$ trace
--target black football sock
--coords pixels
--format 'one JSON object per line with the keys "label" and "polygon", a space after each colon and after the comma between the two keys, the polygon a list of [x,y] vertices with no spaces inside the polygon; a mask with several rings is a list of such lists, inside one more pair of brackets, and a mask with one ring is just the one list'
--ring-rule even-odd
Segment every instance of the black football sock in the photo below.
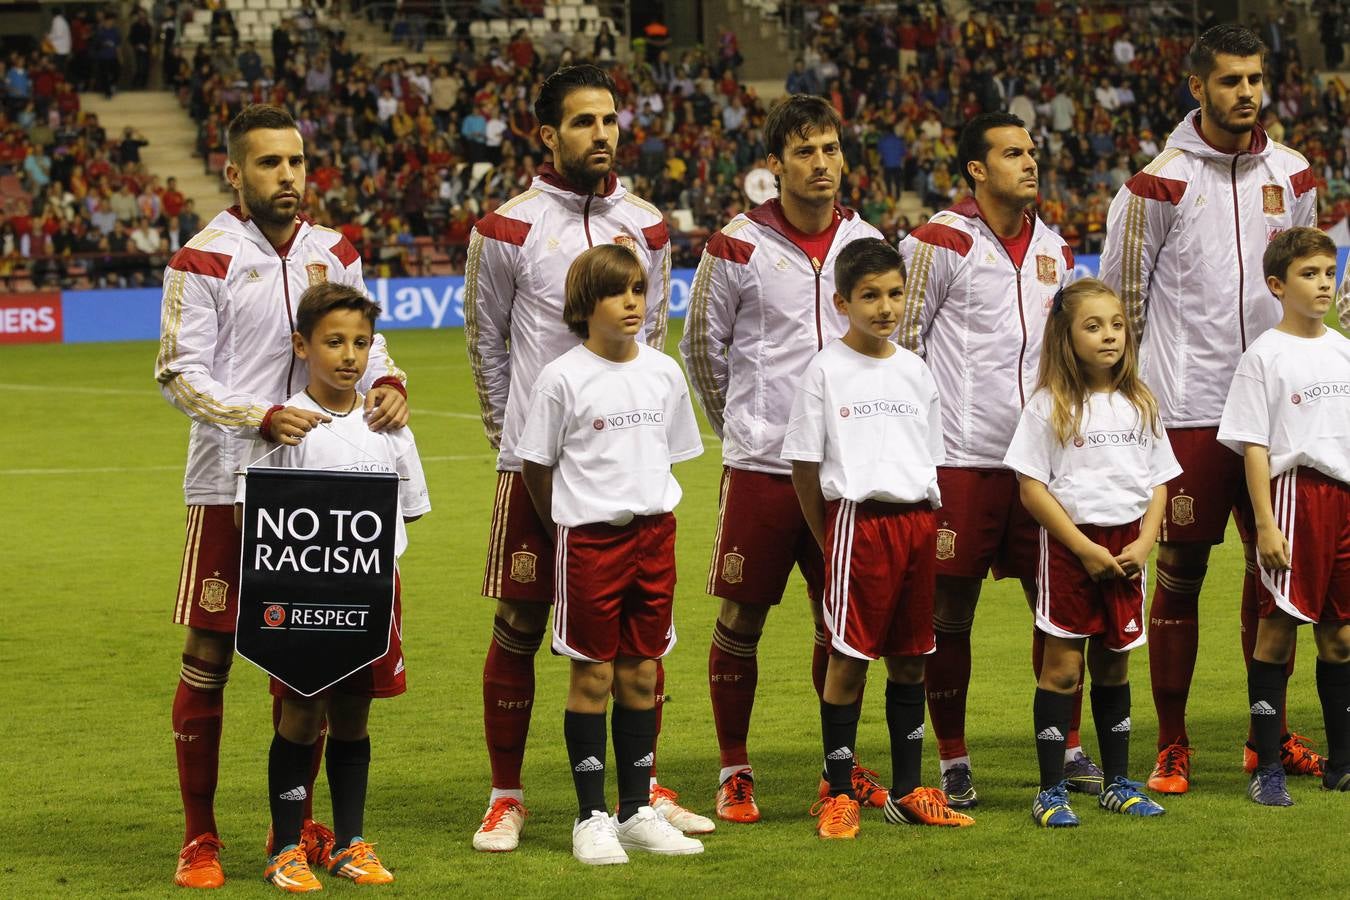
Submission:
{"label": "black football sock", "polygon": [[1110,784],[1114,779],[1127,777],[1131,728],[1131,686],[1127,682],[1120,685],[1091,685],[1090,702],[1097,734],[1105,783]]}
{"label": "black football sock", "polygon": [[859,718],[859,708],[857,704],[836,705],[820,700],[825,772],[831,795],[852,795],[852,771],[855,765],[853,747],[855,743]]}
{"label": "black football sock", "polygon": [[1323,710],[1324,720],[1328,741],[1328,770],[1339,771],[1350,765],[1350,662],[1336,664],[1318,658],[1316,665],[1316,682]]}
{"label": "black football sock", "polygon": [[892,779],[891,796],[898,800],[918,787],[921,773],[924,732],[925,692],[923,683],[903,684],[887,680],[885,692],[885,709],[891,749]]}
{"label": "black football sock", "polygon": [[342,741],[329,736],[326,750],[326,769],[333,810],[333,825],[337,849],[347,848],[354,837],[364,835],[363,819],[371,754],[371,746],[369,737],[356,741]]}
{"label": "black football sock", "polygon": [[606,717],[604,713],[589,714],[570,711],[565,711],[564,724],[564,734],[578,801],[579,817],[584,822],[594,810],[607,813],[605,797]]}
{"label": "black football sock", "polygon": [[616,703],[613,710],[611,727],[613,739],[619,797],[618,822],[625,822],[643,806],[649,804],[651,776],[656,736],[656,709],[633,710]]}
{"label": "black football sock", "polygon": [[290,742],[276,732],[270,748],[268,762],[268,789],[273,832],[273,852],[279,852],[285,847],[299,844],[303,820],[304,802],[308,792],[306,787],[312,762],[312,746]]}
{"label": "black football sock", "polygon": [[1248,687],[1252,741],[1258,756],[1258,764],[1263,767],[1280,764],[1280,751],[1287,681],[1287,664],[1266,662],[1253,658],[1248,667]]}
{"label": "black football sock", "polygon": [[1066,743],[1075,695],[1052,692],[1038,687],[1035,692],[1033,713],[1041,791],[1051,788],[1064,781],[1064,772]]}

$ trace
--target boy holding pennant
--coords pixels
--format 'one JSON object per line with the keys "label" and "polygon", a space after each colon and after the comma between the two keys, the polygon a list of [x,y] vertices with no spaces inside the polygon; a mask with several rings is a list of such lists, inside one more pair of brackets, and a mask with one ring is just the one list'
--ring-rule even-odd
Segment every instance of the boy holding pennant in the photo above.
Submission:
{"label": "boy holding pennant", "polygon": [[[394,880],[362,836],[370,750],[367,722],[371,698],[396,696],[406,689],[401,643],[400,588],[395,564],[372,547],[387,523],[366,511],[344,489],[338,509],[289,509],[284,517],[251,502],[245,516],[244,585],[246,594],[250,577],[271,572],[280,584],[288,573],[329,580],[333,590],[286,592],[286,597],[261,609],[241,601],[241,619],[258,611],[265,630],[305,626],[305,631],[347,631],[347,635],[329,634],[334,647],[362,628],[367,618],[382,623],[370,604],[334,602],[348,593],[343,581],[357,574],[384,575],[392,568],[393,611],[384,654],[324,686],[323,679],[298,691],[300,678],[272,678],[271,692],[282,700],[282,712],[270,750],[268,783],[274,850],[263,877],[287,893],[322,890],[300,845],[303,806],[313,746],[327,717],[329,729],[326,758],[337,842],[328,867],[330,873],[364,885]],[[400,478],[391,557],[398,558],[406,547],[405,521],[413,521],[430,509],[423,472],[411,431],[370,432],[359,413],[363,399],[356,389],[368,363],[379,307],[356,288],[325,282],[307,290],[300,301],[292,338],[296,356],[308,363],[310,378],[305,390],[289,399],[287,407],[319,414],[331,420],[305,434],[281,434],[279,448],[259,448],[247,480],[253,481],[260,466],[353,473],[396,473]],[[288,538],[280,547],[267,543],[267,536]],[[241,480],[238,501],[243,504],[247,485]],[[332,541],[327,547],[315,543],[315,538]]]}

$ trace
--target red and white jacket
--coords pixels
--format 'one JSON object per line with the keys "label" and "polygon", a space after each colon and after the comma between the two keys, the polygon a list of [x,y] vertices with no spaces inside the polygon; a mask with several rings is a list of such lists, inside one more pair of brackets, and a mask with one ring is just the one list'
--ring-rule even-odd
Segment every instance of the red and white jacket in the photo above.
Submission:
{"label": "red and white jacket", "polygon": [[1281,308],[1264,283],[1262,258],[1269,240],[1287,228],[1316,225],[1316,180],[1303,155],[1271,139],[1257,126],[1249,151],[1234,154],[1214,148],[1201,136],[1197,111],[1174,129],[1162,153],[1121,188],[1110,206],[1100,278],[1118,292],[1132,321],[1142,330],[1141,373],[1156,396],[1165,427],[1217,427],[1237,362],[1253,340],[1280,320]]}
{"label": "red and white jacket", "polygon": [[[164,273],[160,341],[154,375],[165,398],[192,419],[184,489],[188,505],[232,504],[236,493],[235,471],[248,459],[253,441],[261,440],[258,428],[271,407],[284,402],[308,383],[307,364],[293,355],[294,312],[306,287],[324,281],[341,282],[365,291],[360,255],[342,234],[301,217],[289,247],[276,250],[260,230],[235,207],[220,213],[172,257]],[[401,385],[405,378],[389,358],[383,337],[377,333],[360,390],[392,379]]]}
{"label": "red and white jacket", "polygon": [[466,342],[487,439],[499,452],[497,467],[502,471],[519,471],[522,463],[513,453],[522,432],[533,386],[544,366],[581,342],[564,324],[562,317],[567,270],[580,253],[598,244],[617,243],[635,251],[647,275],[647,310],[642,339],[657,350],[664,350],[670,285],[671,251],[665,219],[653,205],[628,192],[611,173],[604,194],[577,193],[549,164],[542,165],[530,188],[479,220],[472,232],[466,261],[464,307]]}
{"label": "red and white jacket", "polygon": [[780,202],[774,198],[735,218],[708,241],[695,274],[680,351],[697,397],[714,431],[723,439],[723,463],[734,468],[778,474],[791,473],[791,464],[781,459],[782,444],[798,382],[815,353],[847,331],[847,319],[834,309],[834,262],[843,246],[860,238],[881,238],[881,233],[851,209],[835,206],[840,222],[828,252],[819,267],[788,237]]}
{"label": "red and white jacket", "polygon": [[1032,233],[1020,269],[984,219],[973,197],[938,213],[900,242],[899,249],[907,267],[905,307],[899,330],[899,344],[923,356],[936,378],[941,399],[947,467],[1005,468],[1003,461],[1025,404],[1035,391],[1045,323],[1055,292],[1072,279],[1074,255],[1062,238],[1030,212]]}

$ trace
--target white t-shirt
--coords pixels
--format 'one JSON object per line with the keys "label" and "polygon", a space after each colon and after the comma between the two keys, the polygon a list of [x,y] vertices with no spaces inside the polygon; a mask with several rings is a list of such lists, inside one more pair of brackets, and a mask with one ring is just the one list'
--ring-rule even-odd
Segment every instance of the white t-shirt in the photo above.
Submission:
{"label": "white t-shirt", "polygon": [[1154,489],[1182,473],[1165,432],[1156,436],[1129,401],[1117,392],[1091,393],[1085,406],[1080,434],[1061,445],[1050,423],[1052,401],[1048,391],[1038,390],[1026,404],[1004,460],[1006,465],[1021,474],[1044,483],[1074,523],[1107,526],[1127,524],[1139,520],[1147,509]]}
{"label": "white t-shirt", "polygon": [[554,469],[551,515],[558,525],[570,527],[596,523],[624,525],[637,516],[672,512],[681,497],[681,488],[671,472],[671,465],[700,455],[703,449],[686,382],[678,364],[664,354],[639,342],[637,358],[622,364],[606,360],[579,344],[545,366],[536,381],[523,430],[514,452],[521,459]]}
{"label": "white t-shirt", "polygon": [[1330,329],[1318,338],[1301,338],[1271,328],[1256,339],[1240,359],[1224,406],[1217,439],[1241,455],[1244,442],[1269,447],[1271,478],[1298,466],[1311,467],[1344,483],[1350,483],[1350,339]]}
{"label": "white t-shirt", "polygon": [[[404,519],[422,515],[431,510],[425,478],[412,431],[409,427],[376,433],[370,431],[362,413],[363,398],[358,393],[356,406],[351,413],[340,417],[322,407],[303,391],[286,400],[286,405],[332,415],[332,422],[315,427],[297,446],[280,445],[264,442],[252,442],[253,450],[247,464],[259,462],[261,466],[326,470],[333,471],[394,472],[408,479],[399,483],[399,500],[401,511],[396,528],[395,555],[400,558],[408,544]],[[239,477],[236,502],[244,502],[245,478]]]}
{"label": "white t-shirt", "polygon": [[821,490],[826,500],[879,501],[909,503],[928,500],[934,508],[940,506],[936,467],[945,461],[940,405],[936,383],[927,366],[917,355],[901,347],[884,359],[862,355],[837,339],[815,355],[806,368],[794,398],[781,454],[783,460],[820,463]]}

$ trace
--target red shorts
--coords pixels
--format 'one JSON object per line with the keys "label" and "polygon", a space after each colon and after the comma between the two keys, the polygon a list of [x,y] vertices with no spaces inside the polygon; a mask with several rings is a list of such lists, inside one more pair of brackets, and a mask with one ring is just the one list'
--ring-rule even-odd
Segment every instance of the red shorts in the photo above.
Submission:
{"label": "red shorts", "polygon": [[273,696],[285,699],[310,700],[334,692],[360,697],[385,698],[401,695],[406,691],[406,678],[401,639],[401,582],[396,570],[395,581],[394,606],[389,638],[389,649],[381,658],[353,673],[326,690],[307,698],[291,689],[283,683],[274,678],[269,678],[269,690]]}
{"label": "red shorts", "polygon": [[826,507],[825,557],[829,562],[825,577],[824,614],[833,650],[854,658],[871,659],[929,654],[935,650],[933,623],[935,516],[928,503],[902,504],[879,502],[831,501]]}
{"label": "red shorts", "polygon": [[805,520],[790,476],[724,467],[713,555],[706,591],[713,596],[749,605],[776,605],[780,603],[794,563],[801,570],[811,598],[818,601],[822,597],[824,570],[820,549]]}
{"label": "red shorts", "polygon": [[175,623],[220,633],[233,634],[237,617],[238,591],[241,551],[241,533],[235,525],[233,505],[194,505],[187,508],[186,540],[182,560],[179,585],[173,618]]}
{"label": "red shorts", "polygon": [[[1146,643],[1146,607],[1147,565],[1140,575],[1130,579],[1115,578],[1094,582],[1076,555],[1041,528],[1035,618],[1037,627],[1046,634],[1068,639],[1103,636],[1108,649],[1127,652]],[[1078,525],[1087,538],[1116,554],[1139,536],[1139,522],[1116,526]]]}
{"label": "red shorts", "polygon": [[498,476],[489,541],[487,562],[482,590],[484,596],[511,602],[551,603],[554,595],[553,573],[548,563],[554,554],[553,535],[539,519],[520,472],[501,471]]}
{"label": "red shorts", "polygon": [[1241,540],[1248,543],[1255,538],[1254,520],[1246,487],[1243,457],[1217,442],[1217,427],[1168,429],[1168,437],[1183,473],[1167,483],[1168,498],[1160,533],[1162,543],[1195,543],[1217,545],[1223,542],[1230,512],[1233,516]]}
{"label": "red shorts", "polygon": [[676,521],[672,513],[638,517],[625,526],[594,524],[569,528],[559,526],[555,562],[556,597],[553,616],[552,651],[579,661],[611,662],[620,656],[654,660],[667,654],[676,642],[672,611],[676,575],[675,546]]}
{"label": "red shorts", "polygon": [[1291,561],[1290,569],[1274,572],[1260,567],[1259,614],[1264,619],[1278,609],[1301,621],[1312,622],[1350,622],[1350,486],[1311,468],[1299,467],[1284,473],[1272,481],[1272,496],[1277,526],[1289,541]]}
{"label": "red shorts", "polygon": [[1036,571],[1037,524],[1021,504],[1016,474],[1008,469],[938,467],[938,480],[943,506],[937,510],[936,573],[942,576],[984,578],[992,568],[995,577],[1034,578]]}

